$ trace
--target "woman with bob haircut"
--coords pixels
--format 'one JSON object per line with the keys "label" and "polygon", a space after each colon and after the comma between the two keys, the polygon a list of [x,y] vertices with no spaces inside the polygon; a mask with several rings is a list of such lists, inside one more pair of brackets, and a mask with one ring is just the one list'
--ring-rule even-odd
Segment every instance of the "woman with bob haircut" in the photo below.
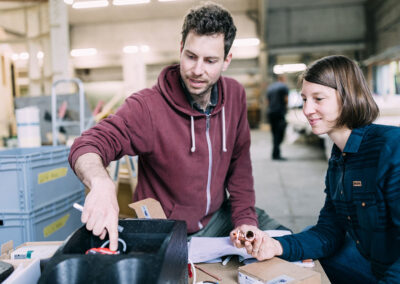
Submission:
{"label": "woman with bob haircut", "polygon": [[267,259],[277,256],[290,261],[305,259],[319,259],[325,271],[332,283],[400,283],[400,127],[372,124],[379,114],[379,110],[371,94],[361,70],[356,63],[346,57],[334,55],[322,58],[311,64],[302,75],[302,84],[303,112],[316,135],[327,134],[334,142],[325,181],[326,200],[316,225],[307,230],[297,234],[274,238],[270,238],[266,233],[262,238],[251,243],[245,242],[246,250],[259,260]]}

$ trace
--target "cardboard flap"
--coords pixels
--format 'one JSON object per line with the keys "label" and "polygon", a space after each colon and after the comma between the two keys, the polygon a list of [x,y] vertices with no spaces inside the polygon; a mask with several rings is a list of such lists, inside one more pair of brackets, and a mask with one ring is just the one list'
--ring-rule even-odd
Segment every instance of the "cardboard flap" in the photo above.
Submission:
{"label": "cardboard flap", "polygon": [[136,214],[137,218],[141,218],[150,219],[154,218],[157,219],[167,219],[165,214],[162,208],[160,203],[156,200],[152,198],[148,198],[143,200],[142,200],[129,204],[128,206],[134,210]]}
{"label": "cardboard flap", "polygon": [[8,259],[10,254],[13,249],[13,241],[11,240],[1,245],[1,250],[0,259]]}

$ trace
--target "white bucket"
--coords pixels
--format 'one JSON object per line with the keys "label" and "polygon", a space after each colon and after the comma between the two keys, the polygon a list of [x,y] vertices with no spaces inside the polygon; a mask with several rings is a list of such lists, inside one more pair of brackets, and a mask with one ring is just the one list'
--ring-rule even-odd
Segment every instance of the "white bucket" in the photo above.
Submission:
{"label": "white bucket", "polygon": [[40,119],[39,114],[39,108],[35,107],[24,107],[26,108],[17,109],[16,112],[17,129],[18,141],[18,147],[41,147]]}

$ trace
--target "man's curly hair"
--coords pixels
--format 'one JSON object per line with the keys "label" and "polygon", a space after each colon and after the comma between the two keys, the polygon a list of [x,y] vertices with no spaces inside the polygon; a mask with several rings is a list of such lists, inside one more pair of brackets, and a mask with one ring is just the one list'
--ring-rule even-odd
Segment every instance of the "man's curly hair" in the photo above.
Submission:
{"label": "man's curly hair", "polygon": [[231,14],[225,9],[221,6],[210,2],[198,7],[190,10],[189,12],[185,17],[182,29],[182,41],[184,46],[186,38],[190,31],[194,32],[198,35],[203,35],[224,34],[224,57],[227,56],[235,38],[236,34],[236,28],[233,21]]}

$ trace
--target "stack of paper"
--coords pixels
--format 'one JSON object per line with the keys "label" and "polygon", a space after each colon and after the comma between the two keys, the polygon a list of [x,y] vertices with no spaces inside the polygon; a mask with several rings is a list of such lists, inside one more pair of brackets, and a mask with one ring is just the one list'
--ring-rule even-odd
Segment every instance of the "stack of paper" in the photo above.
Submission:
{"label": "stack of paper", "polygon": [[[195,263],[200,263],[209,262],[207,263],[221,262],[223,256],[234,255],[239,255],[239,261],[247,264],[258,261],[248,253],[245,248],[236,248],[231,241],[229,237],[192,237],[189,243],[189,260]],[[266,233],[271,237],[277,237],[291,234],[291,232],[286,230],[267,230]],[[310,267],[314,266],[314,262],[304,262],[299,261],[294,263],[302,266],[306,266]]]}

